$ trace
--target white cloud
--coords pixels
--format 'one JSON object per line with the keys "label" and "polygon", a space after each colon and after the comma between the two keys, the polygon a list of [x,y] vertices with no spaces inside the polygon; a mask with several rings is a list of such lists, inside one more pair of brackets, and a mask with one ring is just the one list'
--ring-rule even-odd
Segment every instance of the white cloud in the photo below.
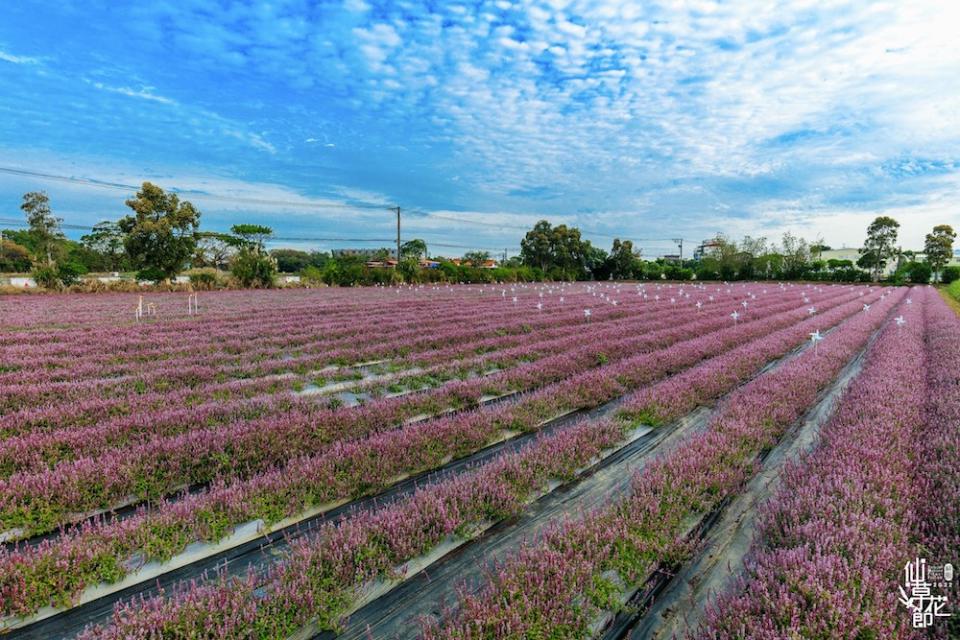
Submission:
{"label": "white cloud", "polygon": [[15,64],[40,64],[40,60],[37,58],[26,56],[16,55],[0,50],[0,60]]}
{"label": "white cloud", "polygon": [[175,100],[156,94],[152,92],[153,87],[145,87],[138,89],[132,89],[128,87],[119,87],[109,86],[99,82],[94,82],[93,86],[99,89],[127,96],[156,102],[168,105],[177,105]]}

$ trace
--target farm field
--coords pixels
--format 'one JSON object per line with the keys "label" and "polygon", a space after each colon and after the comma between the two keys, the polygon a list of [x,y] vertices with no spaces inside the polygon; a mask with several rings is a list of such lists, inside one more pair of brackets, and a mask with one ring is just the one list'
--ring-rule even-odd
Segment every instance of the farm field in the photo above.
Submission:
{"label": "farm field", "polygon": [[[905,563],[920,556],[938,564],[956,560],[960,517],[960,318],[934,288],[786,283],[635,284],[603,283],[388,287],[200,293],[195,314],[185,293],[145,293],[150,312],[137,319],[137,294],[0,296],[0,630],[12,638],[717,638],[920,638],[898,597]],[[956,615],[935,626],[933,638],[960,633]]]}

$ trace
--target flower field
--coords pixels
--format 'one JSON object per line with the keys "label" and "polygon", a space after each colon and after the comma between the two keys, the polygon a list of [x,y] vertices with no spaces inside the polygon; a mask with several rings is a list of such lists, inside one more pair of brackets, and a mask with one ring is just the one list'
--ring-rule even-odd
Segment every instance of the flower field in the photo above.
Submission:
{"label": "flower field", "polygon": [[[907,560],[926,554],[932,563],[957,561],[960,320],[933,289],[763,283],[702,285],[582,283],[224,292],[199,295],[199,314],[188,313],[187,294],[149,294],[157,314],[135,319],[132,294],[0,297],[0,627],[23,638],[308,638],[312,637],[537,638],[628,637],[666,576],[704,552],[703,534],[855,361],[863,367],[832,405],[814,446],[783,467],[777,492],[753,511],[757,531],[744,566],[733,565],[723,592],[698,604],[704,615],[690,637],[919,637],[896,591]],[[424,575],[434,575],[430,595],[415,588]],[[566,499],[561,514],[544,506]]]}

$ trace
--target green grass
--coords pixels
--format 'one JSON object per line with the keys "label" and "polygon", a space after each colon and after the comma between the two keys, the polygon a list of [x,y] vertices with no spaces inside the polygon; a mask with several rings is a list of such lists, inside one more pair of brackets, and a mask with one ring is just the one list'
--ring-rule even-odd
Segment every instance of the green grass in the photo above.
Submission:
{"label": "green grass", "polygon": [[946,300],[955,311],[960,315],[960,280],[957,280],[941,290]]}

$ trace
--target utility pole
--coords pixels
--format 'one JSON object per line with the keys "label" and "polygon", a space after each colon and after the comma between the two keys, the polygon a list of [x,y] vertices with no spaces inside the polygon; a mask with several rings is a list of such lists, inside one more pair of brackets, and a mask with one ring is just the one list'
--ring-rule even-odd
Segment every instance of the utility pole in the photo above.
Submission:
{"label": "utility pole", "polygon": [[677,238],[672,240],[677,243],[678,243],[679,247],[679,259],[680,265],[682,268],[683,258],[683,238]]}
{"label": "utility pole", "polygon": [[399,265],[401,254],[401,209],[399,205],[390,209],[396,211],[397,221],[396,255],[397,267],[399,267]]}

